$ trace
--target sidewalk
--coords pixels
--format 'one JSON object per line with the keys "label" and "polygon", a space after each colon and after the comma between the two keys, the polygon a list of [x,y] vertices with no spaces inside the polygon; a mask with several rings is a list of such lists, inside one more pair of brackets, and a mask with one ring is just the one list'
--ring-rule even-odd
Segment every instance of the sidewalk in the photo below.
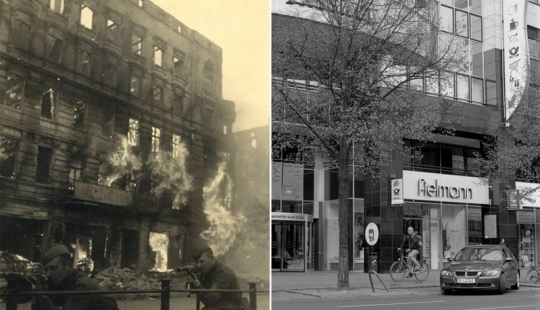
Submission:
{"label": "sidewalk", "polygon": [[[381,282],[376,275],[372,275],[374,292],[371,285],[369,274],[364,272],[349,272],[349,279],[350,289],[342,291],[337,291],[337,271],[320,271],[294,272],[272,272],[272,300],[284,300],[314,298],[340,298],[380,296],[389,294],[385,288],[386,286],[392,295],[401,294],[418,294],[423,293],[416,289],[439,287],[439,276],[440,270],[430,270],[428,278],[419,284],[415,278],[405,278],[400,282],[394,282],[388,273],[378,274],[384,285]],[[521,286],[539,287],[540,286],[523,283],[528,268],[520,268],[520,272]]]}

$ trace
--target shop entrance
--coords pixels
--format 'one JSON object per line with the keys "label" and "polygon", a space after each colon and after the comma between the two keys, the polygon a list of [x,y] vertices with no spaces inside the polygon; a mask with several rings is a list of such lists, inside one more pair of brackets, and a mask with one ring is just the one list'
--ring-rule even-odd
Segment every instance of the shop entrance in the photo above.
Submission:
{"label": "shop entrance", "polygon": [[535,233],[534,232],[534,224],[518,224],[519,228],[519,235],[518,237],[520,242],[519,245],[519,256],[518,260],[519,260],[520,267],[529,267],[536,262],[534,261],[535,248],[534,250],[535,245],[534,238]]}
{"label": "shop entrance", "polygon": [[305,222],[274,222],[272,225],[272,271],[305,271],[306,267],[305,239]]}

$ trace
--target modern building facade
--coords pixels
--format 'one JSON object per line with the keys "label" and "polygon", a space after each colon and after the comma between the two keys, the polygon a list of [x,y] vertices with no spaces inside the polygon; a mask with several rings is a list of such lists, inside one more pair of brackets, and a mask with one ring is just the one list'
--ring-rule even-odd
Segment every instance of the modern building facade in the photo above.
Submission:
{"label": "modern building facade", "polygon": [[[487,125],[493,115],[504,121],[508,120],[519,101],[511,101],[512,95],[520,92],[514,82],[518,78],[529,83],[529,76],[513,76],[515,67],[505,66],[516,59],[516,47],[521,50],[520,57],[530,64],[525,72],[533,76],[538,69],[539,53],[540,5],[535,1],[523,1],[441,0],[416,2],[416,10],[431,10],[437,20],[440,37],[451,36],[463,53],[463,61],[454,72],[440,72],[447,83],[429,81],[407,86],[428,96],[442,96],[454,101],[462,112],[458,122],[454,123],[455,135],[435,134],[432,140],[405,157],[399,152],[395,152],[377,179],[363,176],[353,167],[350,198],[349,269],[364,271],[374,269],[380,272],[388,272],[390,266],[398,257],[397,251],[408,226],[413,226],[423,238],[423,257],[433,269],[441,268],[450,256],[465,245],[499,243],[503,238],[506,244],[525,265],[536,258],[540,250],[540,211],[536,205],[536,199],[531,199],[519,210],[509,209],[504,188],[492,187],[471,176],[478,164],[474,154],[483,152],[481,141],[487,137]],[[314,165],[287,161],[287,156],[274,153],[272,176],[272,271],[336,270],[338,265],[338,195],[337,168],[326,164],[324,158],[317,158]],[[310,9],[317,1],[291,1],[273,0],[273,29],[286,29],[294,21],[302,20],[306,28],[312,23]],[[283,81],[276,77],[275,83],[316,97],[318,90],[310,81]],[[379,240],[372,246],[367,246],[366,226],[372,222],[378,227]],[[403,140],[406,146],[420,145],[418,141]],[[517,182],[514,188],[535,186],[531,184]]]}
{"label": "modern building facade", "polygon": [[232,126],[235,119],[234,102],[222,100],[222,49],[148,0],[108,1],[98,0],[23,0],[19,1],[0,1],[0,101],[0,250],[7,251],[35,260],[53,243],[59,242],[71,245],[79,262],[90,262],[97,270],[111,266],[161,270],[180,265],[190,257],[189,248],[206,226],[203,210],[203,186],[214,175],[222,153],[231,154]]}

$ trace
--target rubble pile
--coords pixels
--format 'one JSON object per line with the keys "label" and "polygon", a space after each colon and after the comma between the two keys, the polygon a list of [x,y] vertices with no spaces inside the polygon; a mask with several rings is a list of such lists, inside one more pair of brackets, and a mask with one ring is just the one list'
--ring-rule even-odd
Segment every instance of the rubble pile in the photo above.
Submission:
{"label": "rubble pile", "polygon": [[33,262],[21,256],[16,254],[12,254],[6,251],[0,251],[0,272],[11,273],[25,273],[29,272],[36,273],[43,273],[44,271],[40,263]]}
{"label": "rubble pile", "polygon": [[143,273],[138,273],[129,268],[121,268],[111,267],[97,273],[94,278],[103,287],[108,290],[151,290],[160,288],[160,283],[158,278],[152,275],[148,275]]}

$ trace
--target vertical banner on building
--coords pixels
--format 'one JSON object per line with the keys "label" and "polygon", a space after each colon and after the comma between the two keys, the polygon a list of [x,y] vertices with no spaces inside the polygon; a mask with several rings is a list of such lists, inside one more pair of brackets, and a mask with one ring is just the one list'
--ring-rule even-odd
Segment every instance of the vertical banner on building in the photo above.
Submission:
{"label": "vertical banner on building", "polygon": [[391,201],[391,205],[402,204],[404,203],[403,186],[403,179],[392,179],[391,182],[391,194],[392,196]]}
{"label": "vertical banner on building", "polygon": [[284,163],[283,166],[282,192],[282,199],[284,200],[301,201],[303,198],[303,188],[304,166],[301,164]]}
{"label": "vertical banner on building", "polygon": [[282,182],[282,163],[280,162],[273,162],[272,165],[272,183],[271,194],[272,200],[281,200]]}
{"label": "vertical banner on building", "polygon": [[508,121],[520,103],[522,97],[528,86],[529,68],[528,44],[526,14],[528,0],[503,0],[503,11],[504,21],[503,25],[504,45],[505,75],[505,99],[504,120]]}

